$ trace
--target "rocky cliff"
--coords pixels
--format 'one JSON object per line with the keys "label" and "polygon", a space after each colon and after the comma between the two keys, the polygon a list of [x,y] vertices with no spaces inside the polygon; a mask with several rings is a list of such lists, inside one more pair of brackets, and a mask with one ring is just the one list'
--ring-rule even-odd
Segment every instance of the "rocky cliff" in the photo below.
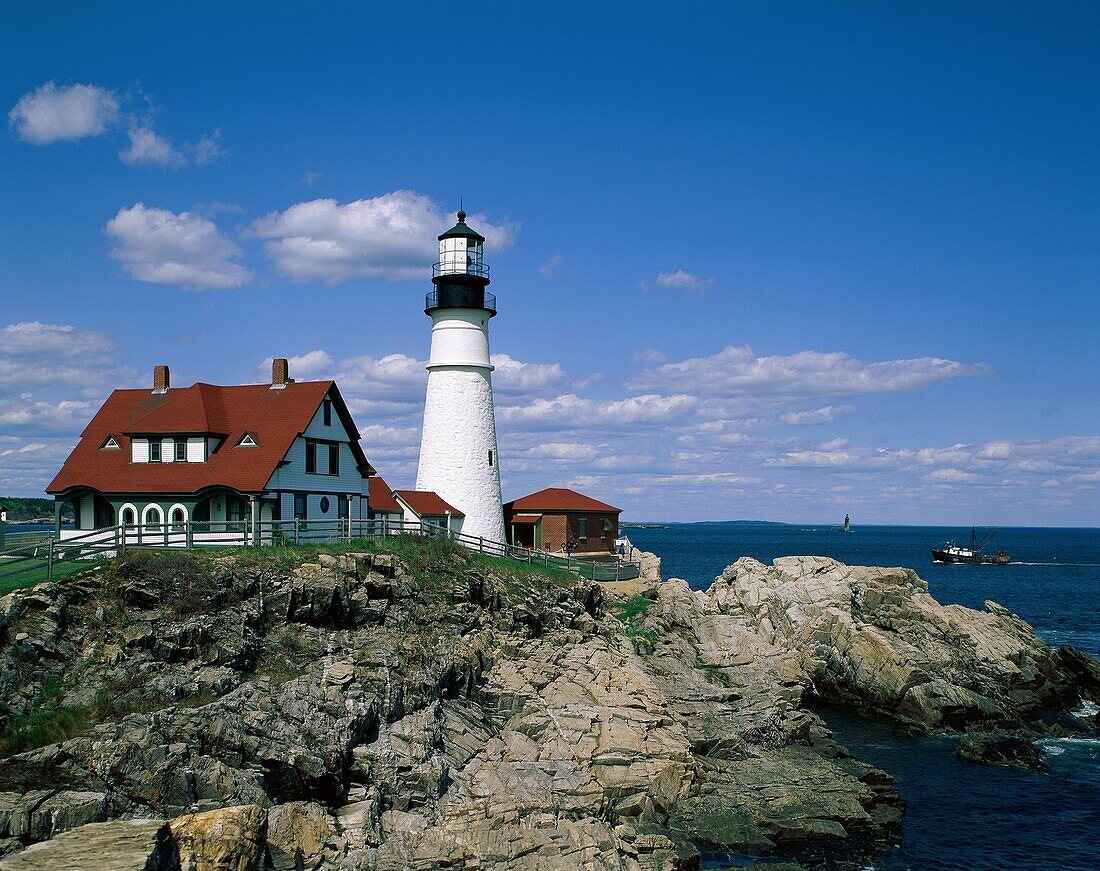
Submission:
{"label": "rocky cliff", "polygon": [[135,553],[89,573],[0,598],[0,684],[4,692],[0,811],[0,869],[85,867],[163,869],[692,868],[703,854],[781,854],[805,862],[857,862],[899,837],[902,804],[889,776],[848,756],[805,702],[820,694],[877,710],[899,709],[906,721],[934,726],[1070,704],[1093,663],[1085,657],[1068,665],[1002,608],[980,614],[938,607],[915,577],[898,570],[852,569],[830,562],[736,563],[704,594],[677,580],[661,584],[654,597],[607,602],[600,585],[470,555],[441,542],[399,539],[349,553],[270,549],[221,555]]}

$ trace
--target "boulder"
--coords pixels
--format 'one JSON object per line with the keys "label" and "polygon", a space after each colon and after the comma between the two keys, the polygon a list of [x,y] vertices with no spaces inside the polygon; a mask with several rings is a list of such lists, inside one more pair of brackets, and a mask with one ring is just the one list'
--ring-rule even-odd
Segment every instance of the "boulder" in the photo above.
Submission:
{"label": "boulder", "polygon": [[87,824],[62,834],[51,840],[35,844],[0,861],[0,871],[60,871],[64,869],[94,869],[98,871],[180,871],[179,855],[167,823],[162,820],[131,819]]}
{"label": "boulder", "polygon": [[271,808],[268,813],[267,845],[272,871],[307,871],[320,867],[325,856],[326,846],[337,838],[332,818],[323,806],[314,802],[292,802]]}
{"label": "boulder", "polygon": [[171,834],[177,845],[182,871],[259,871],[263,858],[267,827],[267,812],[256,804],[217,809],[178,817],[170,822]]}

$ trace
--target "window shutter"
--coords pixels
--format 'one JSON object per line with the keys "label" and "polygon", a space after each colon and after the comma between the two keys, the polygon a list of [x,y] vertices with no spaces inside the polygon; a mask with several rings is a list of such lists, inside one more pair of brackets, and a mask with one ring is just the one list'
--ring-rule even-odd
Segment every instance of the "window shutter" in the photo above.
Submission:
{"label": "window shutter", "polygon": [[339,445],[335,444],[331,444],[329,447],[329,474],[334,476],[339,475]]}
{"label": "window shutter", "polygon": [[306,442],[306,474],[316,474],[316,443],[312,442]]}

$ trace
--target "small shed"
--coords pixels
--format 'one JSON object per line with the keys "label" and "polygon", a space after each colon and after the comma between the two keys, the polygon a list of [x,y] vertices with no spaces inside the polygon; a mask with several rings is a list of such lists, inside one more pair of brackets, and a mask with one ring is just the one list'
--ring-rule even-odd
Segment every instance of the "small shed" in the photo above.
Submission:
{"label": "small shed", "polygon": [[451,532],[460,533],[465,516],[462,512],[452,506],[433,491],[397,490],[392,493],[393,497],[402,510],[404,521],[414,523],[421,522],[448,528]]}
{"label": "small shed", "polygon": [[614,554],[621,510],[604,502],[566,488],[547,488],[504,504],[505,523],[512,545],[553,552],[561,552],[567,549],[578,555]]}

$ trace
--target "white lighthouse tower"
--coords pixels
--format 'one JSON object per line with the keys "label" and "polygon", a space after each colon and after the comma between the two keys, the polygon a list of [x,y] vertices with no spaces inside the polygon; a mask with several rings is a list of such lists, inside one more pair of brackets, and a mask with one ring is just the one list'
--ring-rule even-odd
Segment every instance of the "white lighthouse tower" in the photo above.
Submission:
{"label": "white lighthouse tower", "polygon": [[488,336],[489,319],[496,315],[495,297],[486,291],[490,270],[483,260],[484,237],[465,224],[466,213],[459,211],[457,224],[439,237],[440,260],[433,267],[434,290],[427,295],[425,311],[433,320],[427,387],[416,490],[433,491],[464,514],[462,534],[499,542],[506,541],[502,505]]}

